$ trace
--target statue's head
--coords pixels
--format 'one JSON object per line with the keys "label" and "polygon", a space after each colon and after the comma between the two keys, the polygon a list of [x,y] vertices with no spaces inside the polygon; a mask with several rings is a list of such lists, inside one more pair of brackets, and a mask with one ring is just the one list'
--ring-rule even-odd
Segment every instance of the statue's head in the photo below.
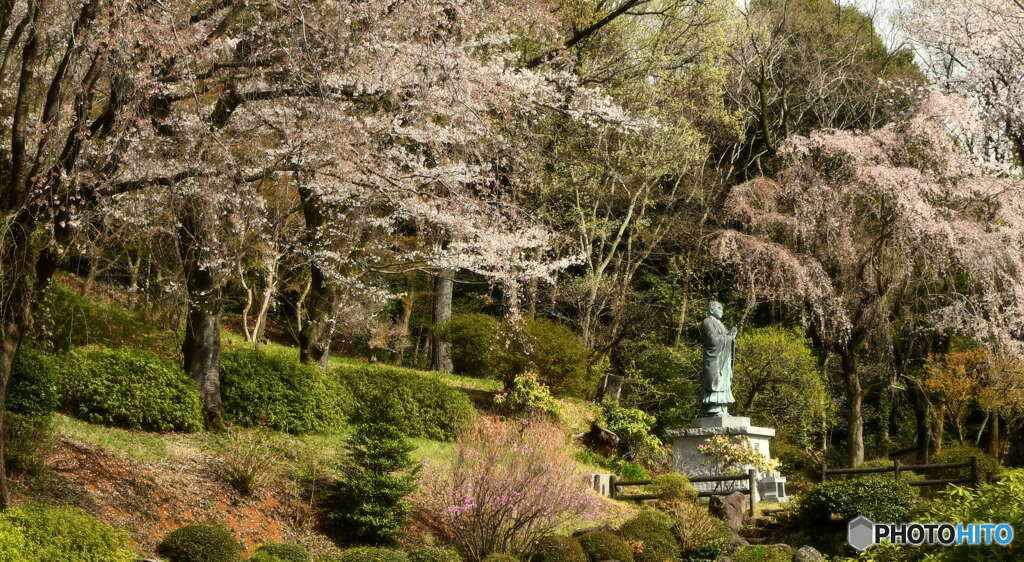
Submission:
{"label": "statue's head", "polygon": [[721,319],[723,315],[724,309],[723,305],[717,301],[710,301],[708,305],[708,313],[716,318]]}

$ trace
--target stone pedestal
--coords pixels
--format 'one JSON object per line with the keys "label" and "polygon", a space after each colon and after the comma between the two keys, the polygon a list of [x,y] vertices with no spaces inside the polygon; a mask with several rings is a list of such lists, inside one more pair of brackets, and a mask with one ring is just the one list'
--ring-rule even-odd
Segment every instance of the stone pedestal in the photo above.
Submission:
{"label": "stone pedestal", "polygon": [[[760,427],[751,425],[750,418],[737,416],[714,416],[699,418],[695,422],[696,427],[673,430],[667,432],[673,443],[673,461],[675,470],[690,477],[719,475],[722,469],[716,462],[700,453],[697,447],[709,438],[716,435],[725,435],[743,437],[760,453],[767,457],[771,457],[769,444],[776,431],[772,428]],[[785,490],[785,479],[776,470],[768,474],[760,475],[757,486],[761,500],[775,502],[786,501]],[[697,492],[727,492],[731,490],[745,489],[747,485],[745,480],[727,482],[693,483]],[[741,467],[743,473],[751,467]]]}

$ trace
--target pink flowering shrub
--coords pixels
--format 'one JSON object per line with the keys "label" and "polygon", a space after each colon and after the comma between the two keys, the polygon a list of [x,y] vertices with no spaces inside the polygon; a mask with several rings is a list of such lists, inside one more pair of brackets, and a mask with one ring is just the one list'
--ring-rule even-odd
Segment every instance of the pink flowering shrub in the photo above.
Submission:
{"label": "pink flowering shrub", "polygon": [[542,421],[517,422],[492,418],[481,418],[472,429],[463,434],[456,443],[452,459],[446,463],[425,463],[419,491],[412,497],[421,521],[460,547],[469,561],[481,560],[490,553],[499,552],[527,557],[541,538],[551,534],[563,523],[575,518],[599,516],[601,503],[573,462],[566,434],[556,426]]}
{"label": "pink flowering shrub", "polygon": [[729,473],[738,471],[748,466],[752,466],[762,473],[777,469],[780,463],[777,459],[770,458],[762,454],[744,437],[737,437],[722,435],[716,435],[711,437],[697,447],[700,453],[717,461],[724,472]]}

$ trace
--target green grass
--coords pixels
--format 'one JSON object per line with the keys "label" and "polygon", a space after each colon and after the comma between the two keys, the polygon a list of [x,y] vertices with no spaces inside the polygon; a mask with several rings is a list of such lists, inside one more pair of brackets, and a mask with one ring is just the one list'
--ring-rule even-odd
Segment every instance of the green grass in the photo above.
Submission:
{"label": "green grass", "polygon": [[147,463],[165,460],[170,457],[167,438],[161,434],[119,429],[85,422],[60,414],[56,414],[55,430],[58,435],[97,446],[109,452]]}

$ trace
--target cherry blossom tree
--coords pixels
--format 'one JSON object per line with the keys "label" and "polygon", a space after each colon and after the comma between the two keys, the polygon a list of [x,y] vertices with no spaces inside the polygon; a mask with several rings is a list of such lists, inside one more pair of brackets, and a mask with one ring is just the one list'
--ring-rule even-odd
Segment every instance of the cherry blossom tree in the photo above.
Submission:
{"label": "cherry blossom tree", "polygon": [[873,353],[885,355],[900,336],[898,320],[911,307],[930,329],[962,331],[1000,348],[1019,349],[1024,332],[1024,202],[1020,180],[997,176],[954,142],[955,125],[962,122],[964,102],[934,93],[911,119],[865,133],[826,130],[790,139],[782,146],[787,165],[776,181],[760,178],[734,187],[724,203],[724,217],[730,227],[719,232],[712,246],[716,256],[735,273],[736,292],[752,306],[760,301],[795,302],[804,305],[814,338],[838,357],[846,388],[849,459],[853,465],[863,461],[863,402],[866,397],[890,383],[885,378],[865,385],[861,364]]}

